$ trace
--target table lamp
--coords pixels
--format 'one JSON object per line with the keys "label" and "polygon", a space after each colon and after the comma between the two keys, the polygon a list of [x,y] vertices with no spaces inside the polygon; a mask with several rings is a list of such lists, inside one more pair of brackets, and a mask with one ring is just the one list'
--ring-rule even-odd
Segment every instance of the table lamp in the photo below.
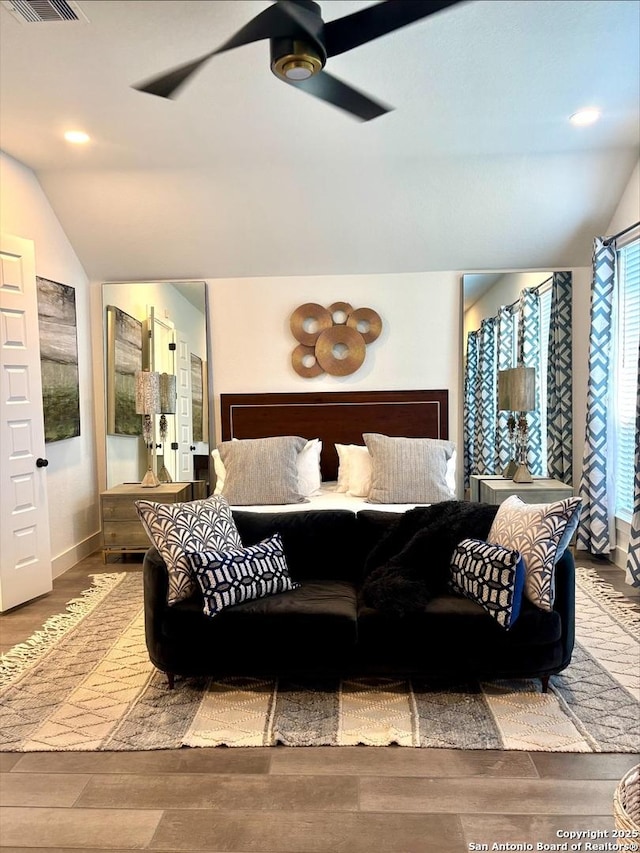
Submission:
{"label": "table lamp", "polygon": [[136,385],[136,413],[142,415],[142,435],[147,448],[147,471],[141,482],[141,487],[158,487],[160,483],[153,470],[154,424],[153,417],[160,412],[160,374],[152,371],[136,371],[135,377]]}
{"label": "table lamp", "polygon": [[509,432],[511,441],[515,443],[515,458],[510,461],[503,474],[506,478],[512,478],[515,483],[529,483],[533,481],[527,465],[527,444],[528,424],[526,412],[535,411],[535,368],[519,366],[498,372],[498,385],[499,409],[510,412],[508,422]]}

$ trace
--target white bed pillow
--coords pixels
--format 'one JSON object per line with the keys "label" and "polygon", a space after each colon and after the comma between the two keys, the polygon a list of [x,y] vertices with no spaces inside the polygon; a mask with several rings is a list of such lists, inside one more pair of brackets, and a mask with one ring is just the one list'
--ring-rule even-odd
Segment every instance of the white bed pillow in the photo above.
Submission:
{"label": "white bed pillow", "polygon": [[335,444],[339,459],[338,478],[336,491],[356,497],[366,497],[370,491],[372,468],[371,457],[365,445],[351,445]]}
{"label": "white bed pillow", "polygon": [[336,491],[340,493],[347,493],[349,486],[349,449],[351,445],[340,444],[336,443],[335,447],[338,455],[339,464],[338,465],[338,475]]}
{"label": "white bed pillow", "polygon": [[454,497],[457,493],[457,476],[456,472],[457,462],[457,451],[454,447],[451,457],[447,461],[445,479],[447,485]]}
{"label": "white bed pillow", "polygon": [[305,497],[310,497],[319,493],[321,488],[321,478],[320,459],[322,448],[322,442],[318,439],[313,439],[308,441],[299,453],[296,461],[298,476],[298,491]]}
{"label": "white bed pillow", "polygon": [[212,456],[214,464],[214,469],[216,480],[215,482],[214,495],[221,495],[226,475],[226,470],[221,458],[219,450],[216,447],[212,452]]}
{"label": "white bed pillow", "polygon": [[[322,442],[318,439],[313,439],[308,441],[299,453],[296,460],[298,483],[298,492],[305,498],[318,494],[321,488],[320,456],[322,449]],[[217,448],[212,451],[216,481],[214,492],[215,496],[222,493],[226,476],[226,469],[219,452]],[[237,442],[238,439],[231,439]]]}

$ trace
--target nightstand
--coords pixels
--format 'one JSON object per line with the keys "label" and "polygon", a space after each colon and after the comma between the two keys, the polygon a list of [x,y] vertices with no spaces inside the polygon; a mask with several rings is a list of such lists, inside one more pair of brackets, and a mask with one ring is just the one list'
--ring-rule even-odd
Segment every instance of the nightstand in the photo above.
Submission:
{"label": "nightstand", "polygon": [[551,503],[573,496],[573,487],[552,478],[534,477],[532,483],[516,483],[512,480],[504,478],[500,475],[470,475],[470,501],[492,504],[501,504],[508,496],[517,495],[524,503]]}
{"label": "nightstand", "polygon": [[150,546],[150,541],[136,511],[134,501],[141,499],[164,503],[174,503],[192,500],[192,482],[162,484],[154,488],[143,488],[139,483],[118,485],[101,493],[101,514],[103,541],[103,558],[105,563],[109,554],[117,553],[121,554],[145,552]]}

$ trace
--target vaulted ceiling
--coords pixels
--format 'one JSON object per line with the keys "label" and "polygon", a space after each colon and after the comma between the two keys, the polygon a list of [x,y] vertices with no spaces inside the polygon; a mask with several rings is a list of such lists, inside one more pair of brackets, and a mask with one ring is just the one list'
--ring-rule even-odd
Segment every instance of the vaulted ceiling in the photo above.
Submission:
{"label": "vaulted ceiling", "polygon": [[[637,160],[640,141],[640,3],[631,0],[467,0],[328,61],[333,74],[396,109],[365,124],[277,79],[269,70],[269,47],[264,41],[216,56],[170,101],[136,91],[132,85],[210,51],[271,4],[255,0],[77,0],[86,21],[25,24],[0,5],[0,143],[4,151],[34,170],[87,272],[92,279],[148,279],[580,266],[589,264],[592,236],[606,227]],[[363,9],[371,0],[326,0],[321,5],[326,22]],[[599,107],[602,119],[592,127],[573,127],[567,117],[586,105]],[[92,137],[87,145],[73,148],[61,136],[68,128],[82,128]]]}

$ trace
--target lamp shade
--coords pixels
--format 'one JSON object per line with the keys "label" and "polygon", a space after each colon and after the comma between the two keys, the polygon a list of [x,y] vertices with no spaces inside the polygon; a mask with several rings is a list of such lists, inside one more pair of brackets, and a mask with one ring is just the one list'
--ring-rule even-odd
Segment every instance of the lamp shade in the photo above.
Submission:
{"label": "lamp shade", "polygon": [[135,375],[136,385],[136,413],[144,415],[152,415],[160,412],[160,377],[159,373],[151,371],[137,371]]}
{"label": "lamp shade", "polygon": [[498,408],[502,411],[518,411],[523,412],[532,411],[536,409],[535,396],[535,368],[520,366],[515,368],[499,371],[498,376]]}
{"label": "lamp shade", "polygon": [[511,369],[510,388],[510,402],[512,411],[526,412],[535,410],[536,406],[535,397],[536,382],[535,377],[535,368],[521,366]]}
{"label": "lamp shade", "polygon": [[511,369],[507,369],[498,371],[498,409],[501,411],[512,411],[513,409],[510,402],[511,392],[511,385],[510,381]]}
{"label": "lamp shade", "polygon": [[160,397],[159,408],[160,413],[165,414],[175,414],[176,410],[176,376],[172,374],[162,373],[159,377],[159,393]]}

